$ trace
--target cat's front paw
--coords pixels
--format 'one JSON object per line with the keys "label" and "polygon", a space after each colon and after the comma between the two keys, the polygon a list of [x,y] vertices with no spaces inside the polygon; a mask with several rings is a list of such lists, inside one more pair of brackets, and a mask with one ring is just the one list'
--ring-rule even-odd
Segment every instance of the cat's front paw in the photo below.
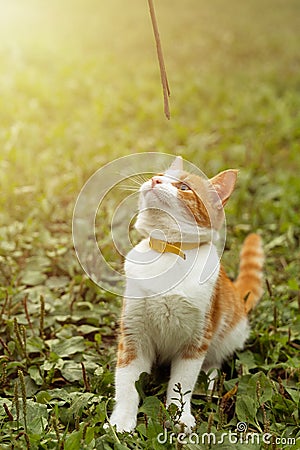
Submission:
{"label": "cat's front paw", "polygon": [[136,417],[135,416],[131,416],[127,413],[128,414],[124,413],[113,412],[111,416],[110,421],[111,425],[116,426],[116,430],[119,432],[131,432],[135,429],[137,421]]}
{"label": "cat's front paw", "polygon": [[184,425],[184,431],[186,434],[190,434],[195,426],[196,426],[196,421],[193,415],[189,413],[183,413],[180,418],[180,423]]}

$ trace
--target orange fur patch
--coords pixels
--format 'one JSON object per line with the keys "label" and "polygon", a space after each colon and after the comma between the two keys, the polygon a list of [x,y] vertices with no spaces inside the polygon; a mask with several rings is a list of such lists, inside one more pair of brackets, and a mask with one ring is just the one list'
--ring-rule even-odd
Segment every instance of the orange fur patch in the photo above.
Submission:
{"label": "orange fur patch", "polygon": [[126,336],[121,335],[118,347],[117,363],[117,367],[125,367],[131,363],[134,359],[136,359],[137,354],[136,353],[136,349],[135,345],[126,338]]}
{"label": "orange fur patch", "polygon": [[234,284],[242,299],[247,299],[244,303],[246,312],[249,312],[256,305],[263,293],[262,280],[262,274],[264,258],[261,237],[253,233],[247,237],[243,245],[240,256],[240,272],[238,277]]}
{"label": "orange fur patch", "polygon": [[209,211],[210,202],[208,184],[207,186],[207,181],[193,174],[188,174],[184,173],[181,177],[181,181],[189,186],[190,190],[184,191],[178,190],[178,198],[182,200],[190,211],[194,217],[197,224],[203,227],[208,228],[212,228],[213,216],[212,211]]}
{"label": "orange fur patch", "polygon": [[125,299],[123,299],[122,315],[120,323],[120,334],[118,346],[117,363],[117,367],[125,367],[133,361],[137,357],[135,345],[130,341],[130,336],[126,335],[126,328],[124,324],[124,318],[123,320],[125,308]]}
{"label": "orange fur patch", "polygon": [[123,353],[119,354],[118,352],[117,361],[117,367],[125,367],[129,365],[130,363],[136,359],[136,354],[134,350],[130,351],[127,351]]}
{"label": "orange fur patch", "polygon": [[193,342],[186,346],[183,351],[182,356],[185,359],[195,359],[207,351],[210,342],[213,336],[219,327],[222,315],[226,315],[228,318],[226,328],[223,333],[223,336],[232,330],[246,315],[246,311],[245,304],[232,282],[227,276],[222,266],[221,265],[219,276],[212,299],[210,311],[206,318],[206,328],[202,342],[198,345]]}
{"label": "orange fur patch", "polygon": [[217,296],[217,301],[225,314],[228,318],[226,329],[224,333],[225,334],[233,329],[246,315],[245,305],[243,300],[240,296],[235,287],[233,283],[227,276],[222,266],[221,268],[215,295]]}
{"label": "orange fur patch", "polygon": [[185,346],[180,356],[184,359],[196,359],[198,358],[207,351],[208,347],[209,344],[206,342],[201,345],[198,344],[200,343],[195,342],[191,342]]}

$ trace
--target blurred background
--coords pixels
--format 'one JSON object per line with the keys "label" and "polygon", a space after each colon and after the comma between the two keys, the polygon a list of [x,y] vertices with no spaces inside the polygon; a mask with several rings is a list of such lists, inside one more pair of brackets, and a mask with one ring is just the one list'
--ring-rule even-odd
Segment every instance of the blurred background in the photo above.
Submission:
{"label": "blurred background", "polygon": [[159,151],[180,154],[195,163],[210,177],[223,168],[233,167],[245,170],[244,179],[251,184],[252,170],[266,178],[277,192],[284,180],[277,183],[275,177],[289,179],[293,184],[293,176],[298,177],[300,125],[300,56],[299,52],[300,30],[300,3],[296,0],[252,0],[248,2],[215,0],[210,2],[202,0],[163,0],[155,3],[171,92],[171,121],[167,121],[162,112],[162,96],[155,45],[146,1],[132,0],[127,4],[120,0],[55,0],[48,2],[37,0],[0,0],[0,174],[2,222],[12,217],[22,221],[31,216],[66,219],[66,207],[70,216],[76,194],[90,174],[106,162],[125,154],[144,151]]}

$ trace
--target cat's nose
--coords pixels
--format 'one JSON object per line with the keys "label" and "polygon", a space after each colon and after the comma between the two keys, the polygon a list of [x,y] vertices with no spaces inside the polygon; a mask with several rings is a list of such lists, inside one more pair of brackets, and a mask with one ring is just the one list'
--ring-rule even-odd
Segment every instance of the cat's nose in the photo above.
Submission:
{"label": "cat's nose", "polygon": [[152,188],[156,186],[157,184],[161,184],[163,182],[157,177],[152,177],[151,182],[152,180]]}

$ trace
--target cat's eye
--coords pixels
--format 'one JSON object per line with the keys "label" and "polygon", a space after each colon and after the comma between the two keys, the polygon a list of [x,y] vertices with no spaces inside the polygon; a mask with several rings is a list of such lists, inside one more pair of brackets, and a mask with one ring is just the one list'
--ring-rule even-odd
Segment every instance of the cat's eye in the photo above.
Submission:
{"label": "cat's eye", "polygon": [[189,186],[184,183],[183,183],[179,185],[179,189],[183,191],[185,191],[190,190]]}

